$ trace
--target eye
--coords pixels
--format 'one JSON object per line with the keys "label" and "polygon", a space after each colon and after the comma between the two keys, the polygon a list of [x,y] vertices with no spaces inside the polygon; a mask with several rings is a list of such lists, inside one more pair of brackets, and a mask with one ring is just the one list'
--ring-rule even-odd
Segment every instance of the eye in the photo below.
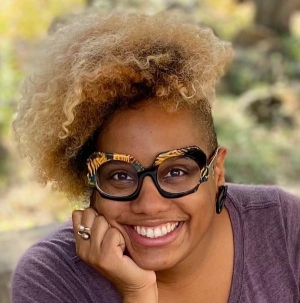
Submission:
{"label": "eye", "polygon": [[177,168],[173,168],[164,176],[167,177],[180,177],[186,174],[186,172],[181,169]]}
{"label": "eye", "polygon": [[128,173],[124,172],[117,172],[119,173],[115,173],[114,176],[113,174],[111,178],[114,180],[121,181],[132,181],[133,179]]}

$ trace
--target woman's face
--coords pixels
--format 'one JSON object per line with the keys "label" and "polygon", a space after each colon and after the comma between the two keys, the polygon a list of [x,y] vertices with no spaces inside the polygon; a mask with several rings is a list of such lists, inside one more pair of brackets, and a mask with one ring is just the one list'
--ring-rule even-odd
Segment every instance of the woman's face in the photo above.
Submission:
{"label": "woman's face", "polygon": [[[122,202],[107,200],[101,197],[97,191],[92,196],[94,208],[107,219],[111,226],[116,227],[124,236],[128,253],[140,267],[157,271],[170,268],[188,260],[193,260],[206,247],[210,240],[210,232],[213,227],[215,215],[215,203],[217,188],[224,183],[224,176],[223,163],[225,156],[225,150],[221,150],[215,162],[215,167],[207,182],[202,183],[195,193],[179,198],[169,199],[161,196],[149,176],[144,178],[142,187],[139,195],[134,201]],[[192,115],[184,109],[174,113],[168,113],[153,102],[144,102],[138,108],[118,112],[114,114],[109,123],[104,129],[98,140],[98,151],[126,154],[130,154],[145,167],[150,166],[159,153],[193,145],[197,145],[207,153],[207,149],[201,134],[196,127]],[[148,234],[157,229],[168,233],[163,236],[153,238],[137,233],[143,229]]]}

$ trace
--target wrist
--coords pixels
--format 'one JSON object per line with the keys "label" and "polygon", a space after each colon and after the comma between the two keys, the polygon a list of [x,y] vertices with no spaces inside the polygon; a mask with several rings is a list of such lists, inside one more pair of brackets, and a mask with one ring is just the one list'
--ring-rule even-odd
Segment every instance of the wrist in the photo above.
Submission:
{"label": "wrist", "polygon": [[157,303],[158,301],[158,291],[157,286],[156,284],[152,286],[144,289],[136,290],[138,291],[133,291],[129,293],[123,295],[123,303]]}

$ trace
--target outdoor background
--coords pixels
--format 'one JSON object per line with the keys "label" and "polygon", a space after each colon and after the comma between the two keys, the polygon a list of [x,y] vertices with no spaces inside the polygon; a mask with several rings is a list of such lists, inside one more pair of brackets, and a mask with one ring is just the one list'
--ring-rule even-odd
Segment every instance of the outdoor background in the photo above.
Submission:
{"label": "outdoor background", "polygon": [[62,194],[51,191],[51,185],[43,186],[35,182],[34,175],[25,159],[21,159],[14,143],[11,125],[19,97],[18,88],[24,76],[30,73],[34,47],[46,35],[50,25],[52,30],[64,23],[70,14],[76,14],[94,6],[106,11],[115,10],[153,14],[164,10],[177,11],[188,15],[199,23],[211,26],[217,35],[223,39],[232,41],[235,51],[235,59],[226,76],[218,86],[217,97],[213,107],[217,132],[220,144],[228,147],[227,180],[231,182],[246,183],[277,184],[300,196],[300,133],[299,129],[300,117],[300,19],[300,0],[266,0],[262,1],[214,0],[183,1],[167,0],[144,1],[140,0],[98,0],[93,1],[79,0],[1,0],[0,7],[0,233],[6,233],[35,227],[65,220],[70,217],[72,206]]}

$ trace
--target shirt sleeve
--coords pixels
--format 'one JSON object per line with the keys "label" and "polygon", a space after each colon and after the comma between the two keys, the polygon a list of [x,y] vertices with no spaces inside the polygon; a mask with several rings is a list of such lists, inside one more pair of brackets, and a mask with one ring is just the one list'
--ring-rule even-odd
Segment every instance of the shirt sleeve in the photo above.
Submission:
{"label": "shirt sleeve", "polygon": [[[58,254],[47,247],[47,244],[40,244],[33,247],[27,251],[18,264],[12,278],[12,285],[11,289],[12,303],[19,303],[48,302],[58,303],[63,302],[69,303],[74,302],[79,302],[79,300],[74,281],[75,280],[80,278],[75,276],[70,265],[66,263],[64,263]],[[81,302],[87,302],[84,298]],[[80,281],[78,281],[78,288],[80,284]]]}

